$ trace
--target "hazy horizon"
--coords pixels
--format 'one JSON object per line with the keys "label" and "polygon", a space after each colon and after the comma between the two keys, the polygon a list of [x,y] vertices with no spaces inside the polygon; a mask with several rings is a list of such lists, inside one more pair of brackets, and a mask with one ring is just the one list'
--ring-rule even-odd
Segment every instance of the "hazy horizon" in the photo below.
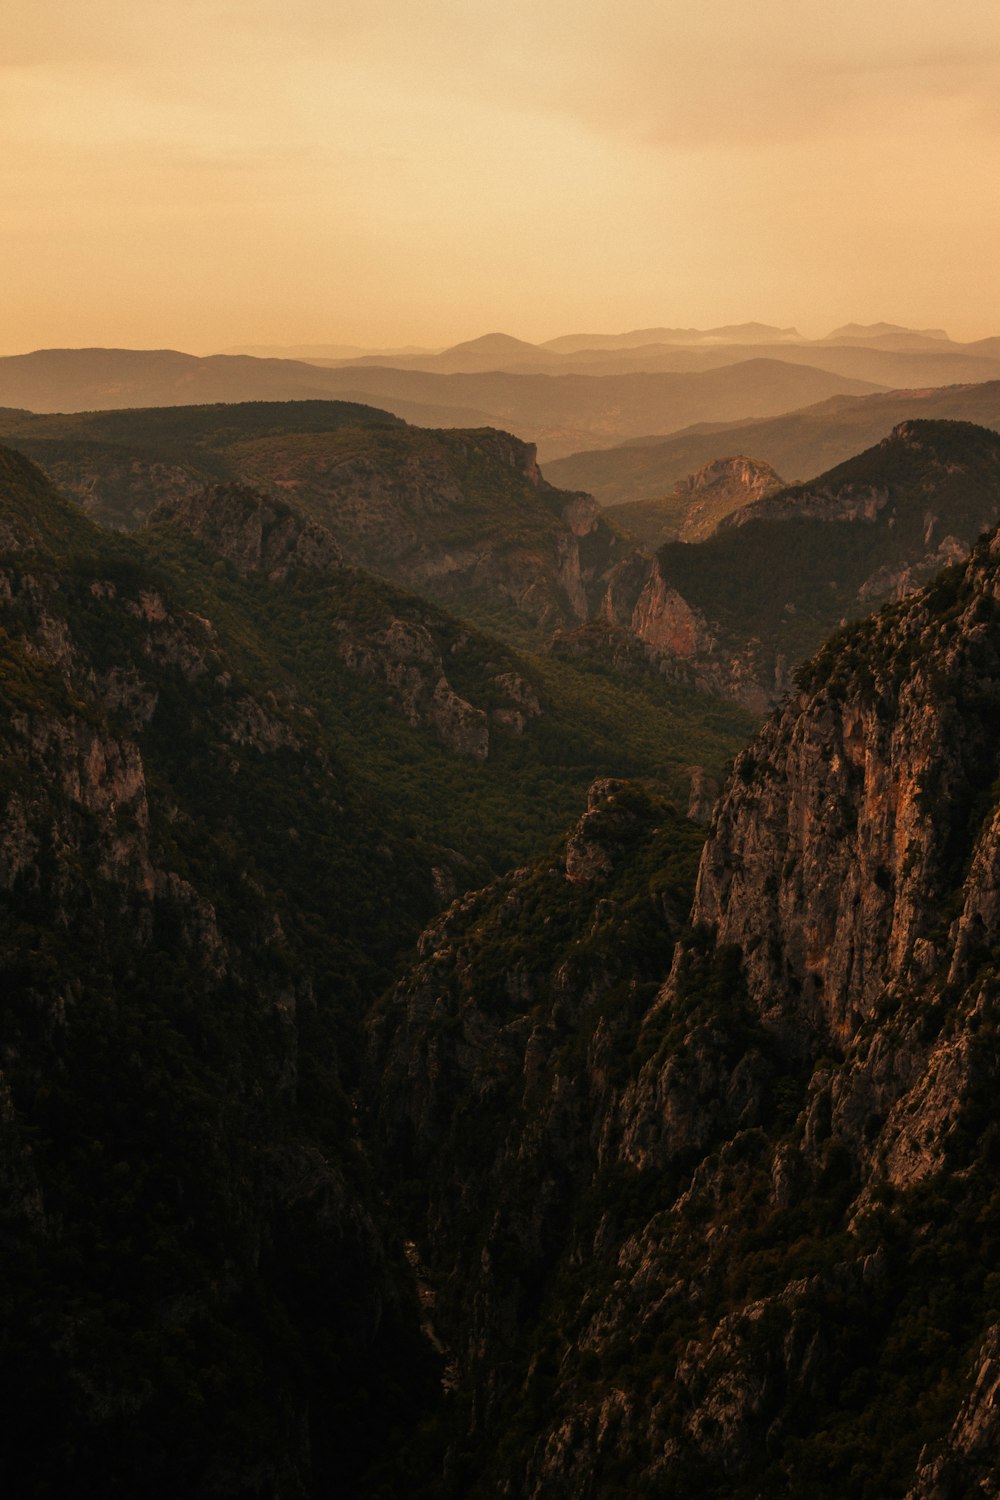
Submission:
{"label": "hazy horizon", "polygon": [[98,0],[79,8],[10,0],[3,56],[4,225],[0,261],[9,298],[0,354],[56,347],[174,348],[201,355],[244,344],[451,345],[497,329],[535,344],[568,333],[767,322],[816,338],[849,321],[943,328],[961,342],[998,332],[995,268],[1000,202],[991,187],[1000,169],[1000,12],[984,0],[962,0],[945,11],[925,0],[876,11],[856,0],[832,9],[813,0],[720,0],[709,10],[686,0],[666,10],[648,0],[616,12],[609,0],[513,2],[501,12],[479,0],[371,0],[362,12],[320,0]]}

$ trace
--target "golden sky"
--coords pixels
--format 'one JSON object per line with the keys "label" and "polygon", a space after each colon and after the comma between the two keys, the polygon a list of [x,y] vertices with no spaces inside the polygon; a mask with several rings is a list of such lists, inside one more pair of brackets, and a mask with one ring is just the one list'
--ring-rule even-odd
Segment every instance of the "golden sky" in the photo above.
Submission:
{"label": "golden sky", "polygon": [[201,354],[238,343],[444,344],[498,329],[535,341],[570,332],[763,320],[817,335],[848,319],[946,327],[958,339],[1000,332],[1000,4],[987,0],[485,0],[5,0],[0,38],[0,274],[5,291],[0,354],[56,345],[170,346]]}

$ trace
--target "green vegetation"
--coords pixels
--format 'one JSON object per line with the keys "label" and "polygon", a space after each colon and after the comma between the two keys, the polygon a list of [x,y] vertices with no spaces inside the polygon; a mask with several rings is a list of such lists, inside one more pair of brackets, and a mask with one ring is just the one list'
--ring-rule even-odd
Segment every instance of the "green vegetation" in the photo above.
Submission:
{"label": "green vegetation", "polygon": [[[611,674],[516,651],[390,584],[351,568],[293,568],[282,578],[244,572],[167,518],[137,536],[98,530],[20,455],[1,452],[0,574],[5,584],[0,668],[5,713],[1,788],[6,808],[0,936],[6,1167],[13,1197],[0,1228],[9,1255],[2,1310],[5,1409],[18,1436],[7,1463],[18,1492],[176,1495],[185,1490],[254,1494],[262,1472],[286,1495],[352,1488],[433,1395],[436,1363],[417,1333],[417,1310],[349,1099],[361,1072],[361,1022],[433,910],[432,867],[463,888],[532,855],[578,814],[590,779],[627,768],[683,796],[689,759],[722,763],[746,722],[720,705],[701,723],[696,699],[653,684],[626,690],[627,725]],[[497,734],[485,764],[445,748],[424,723],[409,724],[390,681],[348,666],[344,639],[369,645],[400,620],[426,632],[455,690],[487,713],[504,700],[497,678],[514,673],[542,703],[520,737]],[[629,876],[678,908],[686,902],[701,834],[653,795],[662,832],[656,861]],[[551,935],[541,916],[524,941],[542,952]],[[643,929],[663,962],[653,907]],[[356,458],[366,442],[353,425],[344,440]],[[475,441],[468,465],[490,466]]]}
{"label": "green vegetation", "polygon": [[[724,529],[701,544],[669,543],[659,551],[660,567],[668,583],[711,621],[723,651],[756,650],[759,674],[771,678],[776,656],[791,664],[812,655],[845,619],[859,619],[890,594],[904,573],[913,587],[942,565],[937,549],[947,536],[970,543],[997,519],[1000,472],[1000,437],[968,423],[910,422],[903,433],[828,472],[812,485],[788,488],[770,502],[787,508],[787,516]],[[842,507],[871,507],[872,516],[838,520],[795,514],[799,502],[815,503],[835,515]]]}

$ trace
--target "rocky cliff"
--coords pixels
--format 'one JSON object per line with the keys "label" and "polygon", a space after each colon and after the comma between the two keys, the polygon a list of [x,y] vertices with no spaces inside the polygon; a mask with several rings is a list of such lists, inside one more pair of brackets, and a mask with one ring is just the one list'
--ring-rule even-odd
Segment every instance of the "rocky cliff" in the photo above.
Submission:
{"label": "rocky cliff", "polygon": [[[651,977],[668,956],[669,924],[656,951],[631,928],[615,890],[630,890],[626,808],[602,787],[559,862],[519,881],[549,881],[549,904],[525,908],[514,888],[479,898],[432,934],[423,967],[395,993],[379,1023],[377,1056],[392,1084],[384,1125],[414,1165],[407,1210],[439,1301],[438,1333],[453,1358],[451,1427],[446,1430],[456,1494],[563,1495],[861,1496],[943,1500],[996,1494],[995,1405],[1000,1219],[995,1183],[1000,1052],[998,738],[1000,710],[1000,540],[995,533],[925,591],[835,638],[801,674],[798,694],[737,761],[709,831],[691,917],[660,987]],[[569,937],[572,949],[521,973],[515,946],[539,921]],[[560,913],[558,890],[578,901],[573,920]],[[613,967],[596,937],[616,933]]]}
{"label": "rocky cliff", "polygon": [[605,506],[604,515],[611,522],[622,527],[648,548],[655,549],[672,540],[697,541],[711,535],[723,518],[761,497],[784,488],[784,482],[771,466],[743,455],[713,460],[675,483],[668,493],[654,497]]}
{"label": "rocky cliff", "polygon": [[132,528],[142,524],[158,504],[187,502],[218,481],[247,485],[265,494],[272,504],[291,503],[332,534],[348,560],[478,620],[499,616],[549,629],[586,620],[606,573],[626,550],[590,497],[556,490],[541,478],[534,446],[495,429],[429,431],[410,427],[375,409],[340,402],[294,401],[33,417],[7,423],[10,436],[100,523]]}
{"label": "rocky cliff", "polygon": [[[322,575],[340,605],[331,619],[331,646],[351,672],[377,680],[388,689],[389,698],[412,726],[429,729],[448,750],[480,760],[487,760],[497,737],[519,736],[542,711],[536,688],[519,673],[509,654],[415,598],[376,581],[346,564],[340,547],[327,528],[306,518],[297,508],[243,485],[218,485],[160,505],[150,519],[154,526],[180,526],[239,574],[262,574],[270,583],[281,584],[295,571]],[[457,671],[465,679],[476,677],[479,702],[471,702],[456,690],[448,675]],[[484,658],[499,655],[504,659],[485,664]]]}
{"label": "rocky cliff", "polygon": [[721,519],[714,534],[697,544],[666,544],[645,568],[625,561],[611,574],[600,610],[610,623],[635,635],[663,671],[682,674],[712,691],[728,693],[757,713],[778,702],[791,688],[794,665],[815,650],[832,630],[889,599],[902,598],[948,563],[965,557],[978,536],[996,523],[1000,510],[1000,441],[995,433],[964,423],[910,421],[899,424],[882,443],[810,483],[764,494]]}

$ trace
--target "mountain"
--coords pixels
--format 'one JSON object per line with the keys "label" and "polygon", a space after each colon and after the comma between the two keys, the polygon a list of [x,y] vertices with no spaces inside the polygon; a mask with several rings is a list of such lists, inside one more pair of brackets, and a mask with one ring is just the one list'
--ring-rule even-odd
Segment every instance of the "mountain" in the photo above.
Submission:
{"label": "mountain", "polygon": [[706,344],[718,342],[748,344],[793,341],[800,337],[794,328],[782,328],[752,322],[738,325],[727,325],[707,330],[688,328],[654,328],[613,335],[602,334],[564,335],[545,342],[540,347],[562,353],[574,353],[582,349],[631,349],[656,344]]}
{"label": "mountain", "polygon": [[907,348],[931,346],[935,344],[950,342],[947,332],[942,329],[911,329],[891,323],[881,322],[869,325],[850,323],[834,329],[822,342],[829,343],[840,342],[879,343],[898,348]]}
{"label": "mountain", "polygon": [[[797,673],[796,690],[735,761],[705,834],[682,809],[705,813],[725,753],[750,737],[748,717],[655,675],[538,651],[525,613],[518,647],[359,565],[334,527],[329,472],[348,462],[347,516],[385,504],[377,530],[426,520],[429,542],[488,518],[501,557],[507,513],[532,573],[570,498],[542,486],[525,445],[500,433],[415,434],[387,415],[307,403],[28,419],[52,466],[108,485],[93,503],[146,517],[132,532],[101,529],[21,452],[0,447],[0,1042],[5,1478],[13,1494],[423,1497],[674,1496],[960,1500],[995,1489],[1000,1361],[998,1146],[1000,887],[1000,532],[922,589],[839,631]],[[1000,436],[965,424],[913,422],[817,482],[763,495],[730,516],[709,540],[614,564],[619,598],[645,568],[651,620],[669,559],[703,559],[720,621],[775,611],[790,581],[819,618],[829,574],[845,599],[865,567],[931,567],[1000,497]]]}
{"label": "mountain", "polygon": [[443,1496],[633,1495],[951,1500],[996,1492],[1000,1365],[1000,1201],[996,1192],[998,1047],[1000,540],[995,532],[924,591],[841,634],[802,673],[800,691],[735,763],[703,852],[689,925],[680,927],[675,854],[662,843],[662,811],[624,783],[601,782],[560,853],[459,904],[426,933],[420,957],[372,1020],[372,1106],[387,1144],[447,1372],[432,1493]]}
{"label": "mountain", "polygon": [[430,850],[420,848],[400,817],[345,765],[328,722],[301,700],[261,617],[268,590],[288,588],[296,605],[340,567],[327,539],[289,533],[268,559],[290,573],[272,586],[258,570],[212,595],[212,562],[186,579],[136,543],[102,534],[19,454],[0,449],[3,778],[0,829],[0,966],[3,976],[3,1397],[8,1423],[4,1468],[10,1493],[233,1494],[356,1481],[384,1446],[389,1428],[418,1409],[433,1381],[408,1274],[349,1123],[363,998],[383,982],[401,948],[435,905]]}
{"label": "mountain", "polygon": [[646,546],[656,548],[671,540],[696,541],[711,535],[723,518],[748,503],[784,487],[783,481],[771,467],[741,455],[713,461],[676,484],[669,494],[657,499],[634,501],[604,508],[603,518],[626,529]]}
{"label": "mountain", "polygon": [[883,438],[893,427],[910,418],[960,420],[1000,429],[1000,380],[940,389],[907,390],[860,398],[837,397],[814,406],[763,421],[697,425],[666,440],[651,438],[610,449],[585,452],[546,462],[546,473],[554,484],[587,490],[605,506],[665,493],[674,483],[737,445],[786,476],[807,477],[823,472]]}
{"label": "mountain", "polygon": [[[456,897],[544,847],[597,775],[622,765],[687,797],[691,760],[722,766],[747,724],[652,680],[640,688],[523,655],[349,562],[332,531],[295,504],[224,477],[202,488],[162,489],[147,527],[132,535],[100,530],[20,453],[0,447],[0,690],[4,768],[0,796],[0,938],[5,1272],[0,1323],[8,1433],[4,1471],[12,1493],[224,1495],[357,1493],[364,1475],[393,1489],[394,1439],[434,1405],[439,1362],[423,1336],[416,1288],[355,1109],[363,1017],[428,918]],[[671,809],[665,816],[689,849],[701,835]],[[245,437],[248,413],[227,409],[228,434]],[[204,438],[220,414],[200,412]],[[159,414],[176,438],[177,411]]]}
{"label": "mountain", "polygon": [[10,419],[0,427],[62,487],[104,524],[135,527],[163,500],[187,496],[223,479],[266,489],[275,499],[292,500],[333,533],[352,561],[487,622],[498,614],[548,627],[586,620],[608,571],[625,550],[589,497],[558,492],[541,479],[532,447],[495,430],[429,432],[411,428],[380,411],[343,403],[302,402],[222,405]]}
{"label": "mountain", "polygon": [[886,440],[810,483],[764,495],[722,519],[713,535],[699,543],[667,543],[646,568],[624,562],[611,583],[604,607],[607,617],[640,638],[651,653],[759,710],[789,690],[793,667],[841,623],[866,613],[883,601],[902,597],[946,564],[967,555],[978,535],[1000,521],[1000,435],[968,424],[915,421],[901,424]]}
{"label": "mountain", "polygon": [[243,355],[261,358],[274,358],[304,360],[344,360],[369,356],[387,357],[404,357],[437,354],[439,349],[413,345],[385,348],[367,348],[362,346],[326,343],[292,345],[238,345],[217,352],[222,355]]}
{"label": "mountain", "polygon": [[329,368],[297,361],[214,355],[201,359],[171,351],[97,350],[47,350],[0,359],[0,403],[41,412],[319,398],[369,401],[389,410],[433,409],[446,413],[459,409],[483,412],[490,425],[517,433],[552,457],[590,445],[681,427],[692,422],[768,415],[819,400],[837,392],[858,393],[873,389],[871,383],[765,359],[749,359],[721,369],[694,372],[611,376],[489,373],[452,374],[361,363]]}
{"label": "mountain", "polygon": [[604,339],[595,347],[579,347],[576,338],[540,346],[494,333],[438,353],[426,350],[411,357],[367,356],[353,360],[321,360],[316,363],[340,367],[391,368],[437,373],[584,374],[604,377],[640,373],[697,374],[763,357],[892,388],[935,386],[1000,377],[1000,362],[986,340],[968,346],[905,329],[892,330],[891,325],[874,325],[870,332],[853,325],[857,331],[814,341],[792,339],[761,324],[720,330],[695,337],[695,331],[648,330],[663,337],[652,341],[640,334],[623,336],[644,341],[624,345]]}

